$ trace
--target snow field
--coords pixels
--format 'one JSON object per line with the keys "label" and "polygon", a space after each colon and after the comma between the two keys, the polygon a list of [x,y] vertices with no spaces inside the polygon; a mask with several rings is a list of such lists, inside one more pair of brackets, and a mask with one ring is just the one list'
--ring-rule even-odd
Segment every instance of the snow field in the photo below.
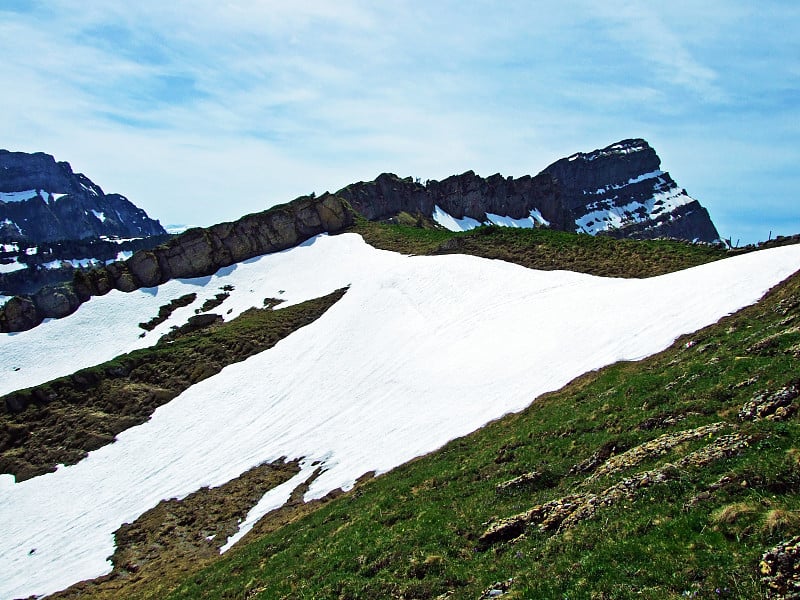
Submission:
{"label": "snow field", "polygon": [[[121,352],[117,349],[156,341],[158,330],[140,339],[137,323],[153,316],[162,303],[195,289],[199,299],[158,329],[183,322],[203,300],[227,283],[236,288],[216,312],[237,314],[271,296],[298,302],[350,285],[347,294],[320,318],[267,350],[202,381],[156,411],[150,421],[121,433],[116,442],[93,452],[81,463],[17,484],[10,475],[0,477],[0,598],[52,593],[75,582],[110,572],[114,530],[166,498],[183,497],[205,485],[218,486],[266,460],[303,458],[303,470],[293,480],[295,485],[309,477],[311,462],[320,461],[326,470],[311,485],[305,499],[319,498],[335,487],[349,488],[360,475],[373,469],[380,474],[509,412],[521,410],[542,393],[557,389],[582,373],[624,359],[638,359],[662,350],[681,334],[692,332],[758,299],[769,288],[800,268],[800,246],[791,246],[753,253],[656,278],[641,280],[606,279],[564,271],[541,272],[498,261],[466,256],[408,257],[371,248],[356,234],[314,238],[300,247],[224,269],[212,277],[166,284],[156,289],[92,299],[72,316],[14,336],[3,336],[0,352],[4,386],[10,359],[20,364],[40,353],[65,374]],[[246,519],[241,536],[263,510],[279,506],[294,486],[287,483],[268,493]],[[29,373],[16,379],[12,389],[36,377]],[[82,357],[75,359],[76,337],[85,347]]]}
{"label": "snow field", "polygon": [[545,220],[538,209],[531,210],[528,217],[517,219],[491,213],[486,213],[486,221],[482,223],[470,217],[466,217],[459,219],[454,217],[436,205],[432,217],[438,224],[451,231],[467,231],[478,227],[482,225],[494,225],[519,228],[533,228],[538,225],[549,225],[549,221]]}

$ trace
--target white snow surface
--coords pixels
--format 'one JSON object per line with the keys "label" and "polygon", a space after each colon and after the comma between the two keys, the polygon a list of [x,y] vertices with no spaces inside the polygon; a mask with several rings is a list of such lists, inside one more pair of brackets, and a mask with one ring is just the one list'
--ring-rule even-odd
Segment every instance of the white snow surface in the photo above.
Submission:
{"label": "white snow surface", "polygon": [[24,263],[20,263],[15,257],[11,262],[7,263],[0,263],[0,274],[10,273],[27,268],[27,265]]}
{"label": "white snow surface", "polygon": [[451,231],[467,231],[478,227],[482,225],[494,225],[519,228],[531,228],[535,227],[537,223],[541,225],[549,225],[549,221],[545,220],[538,209],[531,210],[528,217],[517,219],[507,216],[499,215],[491,213],[486,213],[486,220],[482,223],[475,219],[468,217],[460,219],[454,217],[436,205],[434,209],[433,218],[438,224]]}
{"label": "white snow surface", "polygon": [[[676,273],[644,280],[609,279],[562,271],[540,272],[503,262],[460,255],[410,257],[371,248],[355,233],[331,237],[321,236],[291,250],[251,260],[207,278],[170,282],[157,288],[94,298],[66,319],[49,321],[33,330],[0,338],[0,382],[9,391],[96,363],[134,347],[150,344],[172,324],[182,324],[198,305],[228,283],[236,288],[218,310],[228,319],[271,296],[298,302],[350,285],[346,295],[315,322],[295,332],[270,349],[202,381],[156,411],[148,422],[121,433],[114,443],[92,452],[82,462],[18,484],[9,474],[0,477],[0,599],[51,593],[75,582],[110,572],[114,530],[164,499],[184,496],[205,485],[219,486],[256,465],[282,457],[302,459],[303,467],[294,484],[308,477],[308,466],[319,460],[326,470],[310,486],[305,499],[319,498],[336,487],[348,488],[366,471],[384,472],[509,412],[521,410],[542,393],[559,388],[578,375],[617,361],[638,359],[664,349],[680,334],[692,332],[758,299],[769,288],[800,268],[800,246],[788,246],[747,254]],[[142,339],[137,323],[155,315],[160,305],[192,290],[199,298]],[[285,500],[289,483],[265,496],[267,510]]]}
{"label": "white snow surface", "polygon": [[96,218],[102,222],[105,222],[107,218],[104,213],[105,212],[99,211],[97,211],[93,209],[91,211]]}
{"label": "white snow surface", "polygon": [[[632,202],[622,206],[613,206],[611,201],[599,201],[589,205],[588,208],[596,208],[575,220],[576,226],[576,232],[594,235],[600,231],[617,228],[633,223],[656,219],[664,213],[668,213],[683,205],[696,201],[680,188],[674,187],[671,189],[656,193],[650,198],[644,202]],[[643,217],[637,210],[644,208],[645,215]]]}
{"label": "white snow surface", "polygon": [[0,201],[8,203],[13,202],[20,202],[40,196],[39,190],[34,189],[30,190],[13,192],[0,192]]}
{"label": "white snow surface", "polygon": [[135,252],[127,250],[129,251],[122,251],[118,252],[116,258],[112,260],[106,261],[107,264],[112,262],[119,261],[124,261],[132,257]]}
{"label": "white snow surface", "polygon": [[466,231],[478,227],[482,224],[473,218],[467,217],[460,219],[458,219],[452,216],[437,205],[434,208],[433,218],[438,224],[451,231]]}

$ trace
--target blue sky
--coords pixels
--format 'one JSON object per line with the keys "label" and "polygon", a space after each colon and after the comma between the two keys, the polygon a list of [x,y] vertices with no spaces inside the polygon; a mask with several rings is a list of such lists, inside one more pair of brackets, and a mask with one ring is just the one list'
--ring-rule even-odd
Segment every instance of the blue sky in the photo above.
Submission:
{"label": "blue sky", "polygon": [[663,168],[707,208],[723,236],[747,242],[800,231],[800,175],[800,5],[795,2],[673,1],[666,5],[627,1],[490,2],[477,0],[379,3],[356,0],[288,2],[274,0],[94,2],[67,0],[0,0],[0,148],[46,152],[70,163],[109,192],[123,193],[163,223],[211,225],[308,193],[330,191],[385,172],[436,180],[471,169],[484,176],[535,174],[556,159],[630,137],[645,137],[659,153]]}

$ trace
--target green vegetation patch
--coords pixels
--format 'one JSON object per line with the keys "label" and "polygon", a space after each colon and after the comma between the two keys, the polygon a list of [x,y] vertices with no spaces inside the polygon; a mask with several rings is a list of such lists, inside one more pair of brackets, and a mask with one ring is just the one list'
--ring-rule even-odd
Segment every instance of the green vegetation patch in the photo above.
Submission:
{"label": "green vegetation patch", "polygon": [[[192,318],[210,317],[211,325],[195,331],[186,330],[180,337],[171,336],[168,342],[120,356],[108,362],[44,384],[4,396],[4,410],[0,415],[0,472],[14,474],[19,481],[54,470],[57,464],[74,464],[83,458],[87,452],[112,442],[117,433],[146,421],[155,409],[169,401],[195,383],[216,374],[223,368],[269,348],[294,331],[316,320],[346,292],[342,289],[323,297],[277,310],[251,308],[230,322],[222,323],[217,315],[203,314]],[[9,407],[26,407],[18,412],[12,412]]]}
{"label": "green vegetation patch", "polygon": [[169,318],[176,309],[187,306],[196,300],[197,293],[190,293],[172,300],[159,308],[158,314],[146,322],[139,323],[139,327],[147,331],[151,331]]}
{"label": "green vegetation patch", "polygon": [[495,226],[484,226],[462,233],[430,228],[376,223],[360,220],[351,230],[360,234],[370,244],[378,248],[415,255],[457,253],[501,260],[540,270],[569,270],[601,276],[638,278],[655,276],[703,264],[726,257],[727,253],[723,247],[668,240],[619,240],[606,236],[594,236],[556,231],[544,228],[526,229]]}

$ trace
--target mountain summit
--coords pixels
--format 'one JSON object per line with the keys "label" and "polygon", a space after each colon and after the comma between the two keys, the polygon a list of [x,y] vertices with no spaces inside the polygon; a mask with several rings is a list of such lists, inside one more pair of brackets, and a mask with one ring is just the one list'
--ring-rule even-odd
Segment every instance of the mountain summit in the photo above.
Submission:
{"label": "mountain summit", "polygon": [[141,209],[120,194],[105,194],[102,189],[83,174],[74,173],[68,162],[56,162],[53,156],[43,153],[28,153],[0,150],[0,241],[35,243],[69,239],[74,240],[104,236],[124,238],[137,238],[167,234],[158,221],[152,219]]}
{"label": "mountain summit", "polygon": [[404,212],[430,217],[450,230],[466,230],[485,224],[531,227],[541,223],[557,230],[643,239],[665,237],[713,243],[719,241],[720,237],[705,208],[678,186],[668,173],[661,170],[661,161],[652,147],[644,139],[628,139],[588,153],[577,153],[553,163],[536,176],[504,177],[498,174],[483,178],[470,171],[438,181],[419,182],[385,173],[371,182],[360,182],[346,187],[336,193],[350,202],[354,209],[370,220],[386,220]]}
{"label": "mountain summit", "polygon": [[560,194],[560,205],[546,215],[559,229],[595,234],[603,233],[618,237],[645,239],[664,237],[711,242],[719,241],[720,237],[705,208],[678,186],[668,172],[661,171],[661,162],[654,149],[644,139],[628,139],[588,153],[577,153],[553,163],[542,172],[555,178]]}

